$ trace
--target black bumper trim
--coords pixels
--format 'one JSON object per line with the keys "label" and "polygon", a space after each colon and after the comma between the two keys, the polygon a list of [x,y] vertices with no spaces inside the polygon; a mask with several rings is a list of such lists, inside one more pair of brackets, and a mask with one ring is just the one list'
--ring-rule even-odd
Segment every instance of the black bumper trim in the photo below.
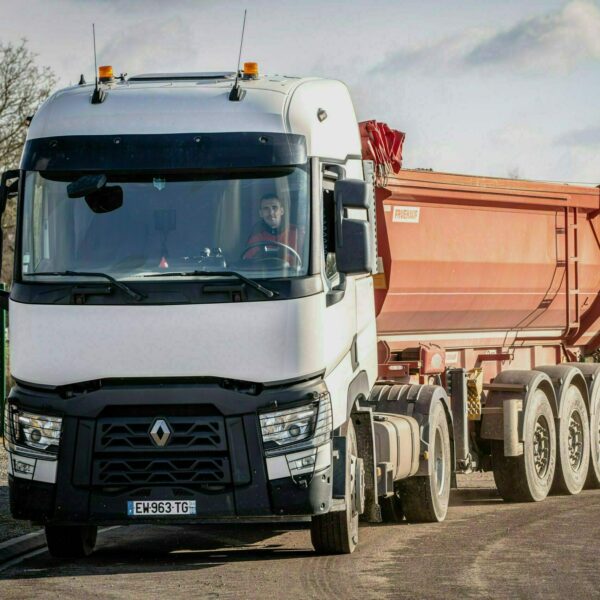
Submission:
{"label": "black bumper trim", "polygon": [[[267,406],[283,406],[301,401],[325,390],[323,382],[312,381],[251,396],[212,384],[122,386],[83,393],[67,399],[56,393],[36,391],[17,386],[11,390],[9,401],[34,412],[58,414],[63,416],[63,428],[59,453],[56,485],[10,478],[11,511],[14,517],[44,523],[62,523],[129,524],[142,522],[139,518],[127,517],[127,501],[135,499],[164,500],[195,499],[198,515],[192,522],[237,522],[241,519],[273,519],[307,517],[329,511],[331,501],[331,467],[314,476],[310,483],[303,487],[289,478],[273,481],[268,480],[257,411]],[[130,410],[133,415],[142,404],[148,412],[157,409],[157,416],[164,416],[164,407],[200,407],[199,413],[213,412],[223,418],[226,441],[213,455],[226,456],[228,475],[218,485],[177,483],[164,480],[160,482],[126,482],[122,485],[93,485],[99,481],[93,479],[95,461],[107,456],[118,460],[118,452],[99,452],[96,444],[98,419],[117,405],[121,414]],[[152,523],[164,522],[179,523],[190,521],[190,517],[148,520]],[[138,459],[135,452],[123,453],[122,459]],[[149,456],[148,450],[141,450],[140,457]]]}

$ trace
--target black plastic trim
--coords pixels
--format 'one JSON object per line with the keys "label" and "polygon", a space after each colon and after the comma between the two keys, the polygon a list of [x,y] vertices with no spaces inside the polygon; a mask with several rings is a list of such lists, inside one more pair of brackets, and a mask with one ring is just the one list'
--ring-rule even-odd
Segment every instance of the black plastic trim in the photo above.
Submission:
{"label": "black plastic trim", "polygon": [[334,305],[343,300],[346,290],[346,285],[347,279],[344,274],[340,273],[340,282],[335,286],[330,289],[326,294],[326,306],[329,307]]}
{"label": "black plastic trim", "polygon": [[86,135],[31,139],[26,143],[20,169],[47,172],[64,172],[83,171],[87,172],[124,171],[130,172],[183,170],[236,169],[250,169],[302,165],[307,164],[307,153],[305,137],[301,135],[267,132],[236,132],[216,133],[191,132],[182,134]]}
{"label": "black plastic trim", "polygon": [[107,406],[124,406],[151,407],[164,404],[186,406],[191,409],[210,406],[219,414],[227,416],[251,412],[256,413],[260,410],[294,403],[304,399],[313,401],[315,393],[319,395],[328,391],[321,376],[314,377],[306,376],[287,382],[279,382],[268,385],[215,378],[163,378],[136,380],[99,380],[52,388],[39,386],[18,381],[9,394],[9,401],[32,410],[60,416],[66,415],[84,418],[97,418]]}
{"label": "black plastic trim", "polygon": [[365,399],[369,399],[371,391],[369,387],[369,383],[367,374],[364,370],[359,372],[349,385],[347,396],[347,415],[351,414],[357,399],[361,396]]}
{"label": "black plastic trim", "polygon": [[[13,284],[10,295],[12,301],[28,304],[40,304],[63,305],[75,304],[75,292],[84,297],[86,305],[164,305],[187,304],[207,304],[252,301],[277,301],[301,298],[323,293],[323,283],[319,275],[284,279],[259,279],[260,283],[277,294],[270,298],[251,287],[244,284],[233,285],[236,279],[229,277],[223,278],[171,280],[163,279],[127,281],[128,286],[147,297],[137,301],[113,286],[102,286],[102,293],[95,293],[100,283],[91,279],[89,283],[85,281],[69,282],[66,276],[64,282],[28,282],[18,281]],[[106,288],[111,288],[112,294],[105,293]]]}
{"label": "black plastic trim", "polygon": [[[10,392],[10,401],[33,412],[62,414],[63,423],[56,484],[52,485],[9,479],[11,510],[15,517],[45,523],[63,524],[84,523],[128,524],[146,522],[200,522],[207,519],[227,520],[248,517],[272,517],[283,514],[305,516],[326,512],[330,509],[332,477],[330,468],[316,474],[306,486],[299,485],[290,478],[268,481],[258,417],[259,410],[269,406],[283,406],[316,396],[326,391],[322,377],[293,384],[287,387],[263,388],[254,394],[242,389],[227,389],[224,382],[195,382],[156,380],[148,384],[104,385],[94,390],[83,390],[66,395],[60,390],[49,391],[16,385]],[[92,476],[93,461],[97,460],[98,448],[94,449],[99,418],[128,422],[122,418],[143,413],[160,415],[167,419],[179,414],[195,415],[208,414],[220,415],[225,424],[227,437],[226,450],[211,450],[205,454],[228,457],[231,467],[231,481],[212,488],[185,484],[139,484],[104,487],[95,485]],[[172,499],[179,497],[196,499],[199,515],[194,519],[173,517],[154,520],[126,517],[126,501],[132,499]],[[160,455],[161,449],[139,450],[141,458]],[[116,451],[102,449],[102,455],[119,457]]]}

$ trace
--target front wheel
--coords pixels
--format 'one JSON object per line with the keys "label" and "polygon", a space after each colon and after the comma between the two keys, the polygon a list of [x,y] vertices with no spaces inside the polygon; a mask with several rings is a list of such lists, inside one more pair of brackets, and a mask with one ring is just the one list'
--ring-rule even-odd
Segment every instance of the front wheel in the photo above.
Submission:
{"label": "front wheel", "polygon": [[363,489],[356,490],[357,481],[364,487],[364,478],[358,473],[362,467],[362,462],[357,456],[357,446],[356,435],[351,419],[348,423],[346,435],[347,440],[346,471],[345,510],[332,512],[312,517],[310,529],[311,533],[311,539],[314,549],[321,554],[349,554],[353,552],[358,542],[358,529],[359,513],[357,509],[358,504],[356,495],[365,494]]}
{"label": "front wheel", "polygon": [[57,558],[81,558],[90,555],[93,551],[96,543],[97,535],[97,526],[80,525],[66,526],[46,525],[45,532],[48,549],[51,556]]}
{"label": "front wheel", "polygon": [[449,502],[452,464],[449,429],[445,411],[441,402],[436,402],[430,417],[429,456],[428,475],[414,477],[398,482],[401,504],[404,514],[409,522],[442,522],[446,516]]}

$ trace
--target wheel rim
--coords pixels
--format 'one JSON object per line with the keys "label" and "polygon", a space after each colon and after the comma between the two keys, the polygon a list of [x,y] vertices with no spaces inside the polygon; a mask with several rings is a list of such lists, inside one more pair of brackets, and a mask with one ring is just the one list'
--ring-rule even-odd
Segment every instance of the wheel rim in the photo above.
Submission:
{"label": "wheel rim", "polygon": [[568,451],[569,463],[573,471],[579,470],[583,461],[584,447],[584,431],[583,424],[580,413],[577,410],[571,413],[569,418],[568,441]]}
{"label": "wheel rim", "polygon": [[550,442],[550,432],[548,423],[544,416],[540,416],[535,425],[533,440],[533,448],[534,462],[536,473],[539,478],[543,478],[547,473],[549,468],[551,451]]}
{"label": "wheel rim", "polygon": [[434,465],[437,493],[439,496],[443,495],[445,486],[445,473],[446,469],[443,440],[439,428],[437,428],[435,436],[435,461]]}

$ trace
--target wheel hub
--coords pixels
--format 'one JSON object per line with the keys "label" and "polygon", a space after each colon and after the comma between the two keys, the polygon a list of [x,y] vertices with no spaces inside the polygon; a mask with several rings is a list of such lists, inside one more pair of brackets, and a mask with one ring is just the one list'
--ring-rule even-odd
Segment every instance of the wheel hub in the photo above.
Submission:
{"label": "wheel hub", "polygon": [[535,469],[537,474],[540,478],[544,476],[549,468],[550,460],[550,437],[549,428],[545,418],[540,417],[536,423],[533,438],[533,454]]}

